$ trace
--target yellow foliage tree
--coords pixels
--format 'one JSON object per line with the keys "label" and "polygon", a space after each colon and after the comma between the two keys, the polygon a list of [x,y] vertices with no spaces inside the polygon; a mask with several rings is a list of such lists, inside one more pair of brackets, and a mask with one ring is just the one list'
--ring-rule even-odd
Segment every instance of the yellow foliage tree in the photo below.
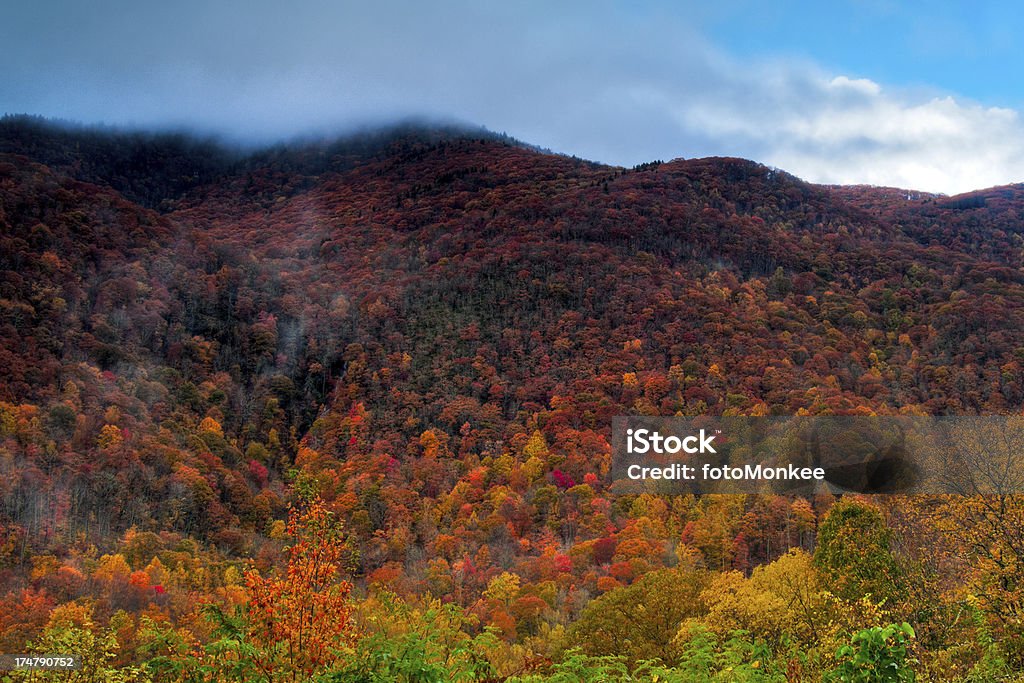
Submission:
{"label": "yellow foliage tree", "polygon": [[101,428],[97,441],[99,448],[105,451],[109,451],[117,449],[123,442],[122,432],[116,425],[108,424]]}
{"label": "yellow foliage tree", "polygon": [[[758,639],[777,644],[787,635],[804,643],[813,643],[819,640],[830,621],[833,602],[828,593],[822,589],[810,556],[802,550],[794,549],[772,563],[755,569],[749,579],[735,571],[717,575],[702,595],[709,611],[702,623],[723,637],[739,630],[746,631]],[[680,630],[679,639],[686,639],[691,623]]]}
{"label": "yellow foliage tree", "polygon": [[508,606],[520,591],[521,581],[518,575],[508,572],[504,572],[490,580],[487,587],[484,592],[484,597],[504,606]]}
{"label": "yellow foliage tree", "polygon": [[223,432],[221,424],[218,421],[211,417],[206,417],[200,422],[199,429],[200,433],[212,433],[223,438]]}

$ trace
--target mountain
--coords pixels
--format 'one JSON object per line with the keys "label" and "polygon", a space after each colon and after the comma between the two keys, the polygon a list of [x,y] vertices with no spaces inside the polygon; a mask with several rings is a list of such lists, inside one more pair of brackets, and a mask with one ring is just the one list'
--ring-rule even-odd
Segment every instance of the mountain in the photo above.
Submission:
{"label": "mountain", "polygon": [[[708,565],[748,569],[784,554],[799,505],[786,503],[782,521],[747,525],[736,542],[743,514],[768,515],[752,498],[721,533],[700,532],[703,516],[608,494],[610,417],[625,414],[962,414],[1020,412],[1024,398],[1024,274],[1021,270],[1024,186],[1007,186],[951,198],[883,188],[818,186],[751,161],[730,158],[682,159],[625,170],[549,153],[483,131],[399,127],[336,140],[245,151],[187,137],[78,128],[8,117],[0,126],[0,522],[9,542],[0,544],[0,592],[42,591],[51,604],[94,594],[107,610],[138,608],[132,598],[53,571],[32,578],[31,558],[44,556],[84,573],[89,552],[118,553],[138,572],[156,557],[188,576],[196,565],[252,558],[266,570],[281,545],[273,526],[300,493],[314,491],[341,517],[359,550],[352,572],[358,581],[473,604],[494,577],[505,571],[559,587],[544,609],[577,616],[588,598],[666,564],[682,532]],[[192,590],[223,589],[217,578]],[[614,549],[630,541],[626,559]]]}

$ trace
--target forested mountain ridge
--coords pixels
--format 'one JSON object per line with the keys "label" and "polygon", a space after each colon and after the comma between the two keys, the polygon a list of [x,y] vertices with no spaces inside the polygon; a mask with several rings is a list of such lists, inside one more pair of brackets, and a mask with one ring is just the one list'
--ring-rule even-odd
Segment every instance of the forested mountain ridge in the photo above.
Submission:
{"label": "forested mountain ridge", "polygon": [[[678,160],[622,169],[551,154],[488,133],[407,127],[326,142],[244,153],[190,138],[57,128],[45,122],[5,119],[0,128],[0,591],[0,651],[14,651],[41,633],[61,605],[89,603],[98,623],[154,617],[208,643],[213,631],[196,612],[197,595],[224,605],[244,603],[243,569],[268,573],[282,564],[287,505],[314,496],[342,522],[353,550],[346,570],[359,591],[392,590],[409,600],[437,595],[479,621],[466,634],[491,624],[520,664],[546,640],[639,659],[684,657],[668,641],[626,652],[602,651],[593,630],[601,606],[658,586],[658,571],[715,572],[693,581],[754,581],[753,569],[802,571],[832,500],[615,496],[608,491],[610,417],[625,414],[940,414],[1019,413],[1024,402],[1024,275],[1021,271],[1023,189],[1014,185],[951,198],[880,188],[817,186],[754,162],[725,158]],[[834,629],[907,619],[938,654],[991,628],[1009,643],[1018,635],[1004,605],[1017,599],[1016,565],[989,565],[985,549],[951,533],[941,504],[895,505],[879,500],[899,554],[901,588],[887,574],[869,589],[819,579],[850,604],[820,608]],[[722,612],[704,624],[722,635],[761,627]],[[944,615],[962,608],[969,590],[980,620],[951,626]],[[937,527],[947,532],[930,559],[918,551]],[[657,626],[670,638],[697,611]],[[813,621],[799,636],[809,648],[824,627]],[[137,661],[139,641],[123,642],[122,662]],[[989,538],[1003,557],[1023,544]],[[886,598],[870,609],[857,602],[871,591]],[[973,667],[982,644],[958,656]]]}

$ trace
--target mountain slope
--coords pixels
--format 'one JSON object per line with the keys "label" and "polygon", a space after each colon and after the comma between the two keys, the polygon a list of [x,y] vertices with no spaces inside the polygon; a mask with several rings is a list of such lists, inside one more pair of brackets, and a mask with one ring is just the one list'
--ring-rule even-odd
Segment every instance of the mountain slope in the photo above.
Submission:
{"label": "mountain slope", "polygon": [[[402,130],[361,142],[261,152],[223,164],[202,145],[172,143],[174,163],[146,165],[136,178],[107,173],[102,150],[135,144],[113,136],[88,146],[68,132],[24,142],[8,131],[0,167],[0,313],[0,439],[0,519],[25,540],[0,561],[20,568],[28,556],[93,544],[109,549],[132,527],[166,552],[192,537],[230,557],[253,556],[270,563],[269,529],[298,491],[317,491],[343,519],[360,548],[357,573],[421,592],[459,585],[467,605],[504,568],[533,577],[557,576],[565,585],[558,609],[576,610],[573,595],[593,594],[613,570],[595,544],[625,541],[651,513],[607,493],[610,417],[622,414],[1016,412],[1024,400],[1024,280],[1019,269],[1016,189],[992,191],[978,206],[816,186],[752,162],[734,159],[681,160],[626,170],[539,152],[491,135]],[[645,561],[628,570],[631,577],[663,563],[683,523],[665,511]],[[771,536],[746,535],[744,566],[770,560],[787,546]],[[729,537],[702,548],[714,562],[740,562]],[[210,169],[181,184],[179,169]],[[11,586],[27,580],[25,571],[8,573]]]}

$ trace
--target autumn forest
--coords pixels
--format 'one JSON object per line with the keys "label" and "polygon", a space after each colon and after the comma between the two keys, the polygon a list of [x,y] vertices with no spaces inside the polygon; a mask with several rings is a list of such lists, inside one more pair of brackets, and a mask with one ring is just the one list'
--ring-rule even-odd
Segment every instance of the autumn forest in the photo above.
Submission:
{"label": "autumn forest", "polygon": [[812,185],[777,169],[735,158],[680,159],[621,169],[557,155],[488,131],[412,124],[252,150],[181,134],[131,132],[10,116],[0,120],[0,653],[74,654],[82,666],[75,672],[0,671],[1,681],[245,682],[614,681],[1024,681],[1024,505],[1020,496],[913,496],[621,495],[610,490],[611,418],[622,415],[1021,415],[1024,403],[1024,186],[999,187],[952,197],[885,188]]}

